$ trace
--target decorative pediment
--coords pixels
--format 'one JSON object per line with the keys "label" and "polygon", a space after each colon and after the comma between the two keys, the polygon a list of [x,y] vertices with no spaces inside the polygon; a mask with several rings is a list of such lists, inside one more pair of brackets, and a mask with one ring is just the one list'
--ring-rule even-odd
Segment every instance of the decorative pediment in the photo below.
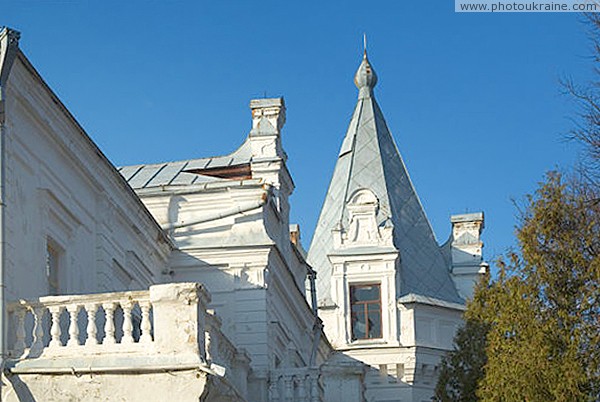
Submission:
{"label": "decorative pediment", "polygon": [[379,211],[379,201],[375,194],[369,189],[362,189],[355,192],[351,197],[346,206],[348,213],[348,220],[347,231],[342,225],[338,225],[333,231],[335,248],[346,247],[385,246],[392,246],[392,237],[393,225],[390,218],[385,220],[380,226],[377,222],[377,215]]}

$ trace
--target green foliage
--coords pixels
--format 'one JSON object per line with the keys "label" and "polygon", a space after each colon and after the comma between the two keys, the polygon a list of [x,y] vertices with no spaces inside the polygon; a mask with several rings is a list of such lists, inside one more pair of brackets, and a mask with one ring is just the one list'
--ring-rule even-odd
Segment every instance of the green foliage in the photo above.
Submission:
{"label": "green foliage", "polygon": [[548,385],[552,398],[546,400],[596,400],[600,395],[600,299],[600,257],[600,206],[595,188],[581,180],[565,181],[559,173],[549,173],[546,181],[528,200],[517,235],[522,256],[511,255],[511,265],[516,275],[525,287],[521,297],[531,298],[534,317],[539,328],[538,334],[543,337],[547,350],[544,354],[548,361],[547,381],[558,381]]}
{"label": "green foliage", "polygon": [[[600,94],[598,81],[583,87],[576,86],[569,80],[564,80],[563,87],[579,106],[579,115],[570,136],[585,147],[588,157],[580,171],[581,177],[567,180],[559,173],[551,172],[535,192],[528,197],[521,213],[517,232],[518,250],[508,254],[506,263],[500,261],[500,276],[494,281],[487,280],[478,287],[465,315],[466,324],[455,339],[456,348],[443,362],[435,396],[436,401],[600,401]],[[593,45],[596,72],[600,74],[600,14],[587,14],[588,28]]]}
{"label": "green foliage", "polygon": [[[466,312],[466,325],[456,339],[456,350],[448,356],[443,365],[436,395],[439,401],[589,401],[600,400],[600,257],[600,201],[593,188],[580,181],[566,181],[559,173],[550,173],[534,194],[528,197],[517,232],[519,251],[508,254],[506,267],[502,262],[498,280],[479,286]],[[473,345],[484,345],[485,352],[473,351]],[[473,365],[472,360],[485,362],[483,366]],[[478,369],[465,372],[462,368],[471,366]]]}
{"label": "green foliage", "polygon": [[[442,361],[440,373],[436,387],[434,400],[440,402],[466,402],[477,401],[476,393],[478,384],[483,376],[483,369],[487,361],[486,348],[486,337],[488,330],[488,325],[476,318],[466,317],[465,325],[457,331],[455,338],[455,350],[449,353]],[[474,310],[478,310],[482,307],[487,281],[480,284],[470,305]]]}

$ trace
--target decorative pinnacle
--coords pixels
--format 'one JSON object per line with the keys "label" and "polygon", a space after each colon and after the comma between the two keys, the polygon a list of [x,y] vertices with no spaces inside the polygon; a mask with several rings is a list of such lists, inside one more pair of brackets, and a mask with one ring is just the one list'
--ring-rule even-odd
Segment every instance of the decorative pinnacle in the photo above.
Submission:
{"label": "decorative pinnacle", "polygon": [[371,91],[375,86],[377,82],[377,76],[368,59],[367,54],[367,50],[366,33],[363,37],[363,42],[364,50],[363,59],[356,73],[354,78],[354,82],[357,87],[360,91],[360,96],[366,95],[370,95]]}

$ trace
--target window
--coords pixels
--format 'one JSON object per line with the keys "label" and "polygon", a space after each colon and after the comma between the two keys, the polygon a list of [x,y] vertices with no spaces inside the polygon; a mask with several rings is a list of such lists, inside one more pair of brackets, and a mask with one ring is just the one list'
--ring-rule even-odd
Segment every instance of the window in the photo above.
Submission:
{"label": "window", "polygon": [[46,261],[46,273],[48,285],[48,295],[58,295],[60,291],[59,271],[60,255],[61,253],[57,247],[49,240],[47,244]]}
{"label": "window", "polygon": [[351,313],[352,327],[352,340],[365,339],[373,339],[382,337],[381,324],[381,297],[379,284],[369,284],[365,285],[358,285],[350,286]]}

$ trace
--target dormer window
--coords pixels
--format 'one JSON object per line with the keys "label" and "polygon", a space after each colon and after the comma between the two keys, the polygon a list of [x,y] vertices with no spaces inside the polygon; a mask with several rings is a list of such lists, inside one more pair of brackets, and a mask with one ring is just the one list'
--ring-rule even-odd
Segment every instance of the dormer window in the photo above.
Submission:
{"label": "dormer window", "polygon": [[381,313],[381,297],[380,284],[362,284],[360,285],[354,285],[350,286],[350,296],[352,328],[352,340],[371,339],[382,338]]}

